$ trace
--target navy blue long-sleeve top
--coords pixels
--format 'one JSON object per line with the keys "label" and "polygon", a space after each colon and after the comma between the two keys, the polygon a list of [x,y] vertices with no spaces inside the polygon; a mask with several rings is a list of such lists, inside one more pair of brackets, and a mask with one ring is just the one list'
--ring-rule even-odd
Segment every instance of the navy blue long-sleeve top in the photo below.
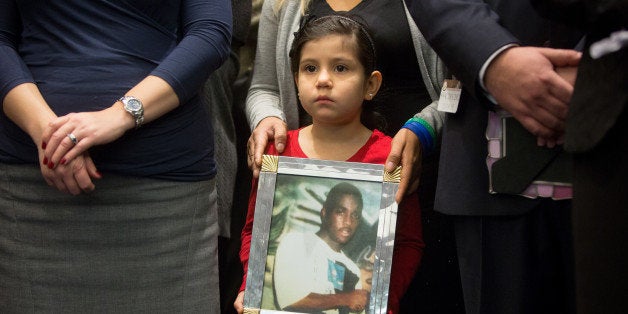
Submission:
{"label": "navy blue long-sleeve top", "polygon": [[[90,149],[90,153],[100,171],[110,171],[123,174],[186,181],[204,180],[214,177],[216,169],[213,159],[213,134],[207,109],[198,94],[200,88],[211,72],[219,67],[229,54],[232,22],[230,0],[137,0],[133,1],[37,0],[2,1],[0,3],[0,96],[3,101],[8,92],[19,84],[31,82],[36,84],[50,107],[59,116],[72,112],[95,111],[109,107],[119,98],[148,75],[158,76],[170,84],[180,100],[180,106],[170,112],[111,143]],[[31,138],[2,112],[0,116],[0,163],[38,163],[37,149]]]}

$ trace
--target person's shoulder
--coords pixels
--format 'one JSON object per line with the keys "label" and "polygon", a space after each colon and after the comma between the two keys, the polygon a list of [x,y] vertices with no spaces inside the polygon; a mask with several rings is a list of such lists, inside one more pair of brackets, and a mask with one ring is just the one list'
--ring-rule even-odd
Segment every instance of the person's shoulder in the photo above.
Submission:
{"label": "person's shoulder", "polygon": [[270,155],[274,155],[276,156],[281,155],[288,156],[292,156],[292,150],[295,146],[295,140],[298,145],[298,131],[300,130],[290,130],[287,132],[286,145],[282,154],[279,154],[273,141],[269,141],[265,154]]}
{"label": "person's shoulder", "polygon": [[376,129],[374,129],[372,133],[371,138],[372,140],[380,145],[386,144],[390,145],[391,141],[392,143],[392,139],[391,137]]}
{"label": "person's shoulder", "polygon": [[382,132],[376,129],[375,129],[367,142],[364,146],[364,158],[363,162],[383,164],[390,151],[391,147],[392,138],[386,135]]}
{"label": "person's shoulder", "polygon": [[289,157],[308,158],[302,150],[299,143],[299,134],[301,128],[294,130],[289,130],[287,133],[286,143],[284,150],[280,155]]}
{"label": "person's shoulder", "polygon": [[286,135],[286,148],[289,148],[295,145],[296,144],[298,144],[298,140],[299,134],[300,129],[297,129],[293,130],[288,130],[287,134]]}
{"label": "person's shoulder", "polygon": [[299,240],[303,239],[303,234],[299,232],[290,232],[288,233],[287,233],[283,236],[282,241],[290,241]]}
{"label": "person's shoulder", "polygon": [[386,158],[390,151],[391,145],[391,138],[380,131],[376,129],[372,131],[371,135],[364,145],[360,149],[355,155],[351,157],[348,161],[355,162],[371,163],[378,164],[382,164],[385,162]]}
{"label": "person's shoulder", "polygon": [[319,246],[320,238],[313,233],[293,231],[294,232],[289,232],[282,236],[279,243],[279,246],[284,247],[289,247],[293,252],[298,249],[306,250],[304,249]]}
{"label": "person's shoulder", "polygon": [[305,240],[302,234],[298,232],[289,232],[281,237],[279,244],[280,247],[299,247],[303,246]]}
{"label": "person's shoulder", "polygon": [[342,262],[346,266],[355,274],[359,274],[360,272],[359,266],[353,261],[345,251],[341,251],[339,255],[338,256],[338,261]]}

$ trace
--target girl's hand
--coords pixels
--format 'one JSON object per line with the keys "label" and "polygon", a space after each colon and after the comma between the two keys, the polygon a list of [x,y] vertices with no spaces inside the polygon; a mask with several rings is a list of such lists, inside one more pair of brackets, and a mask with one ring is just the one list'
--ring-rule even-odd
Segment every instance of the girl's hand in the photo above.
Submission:
{"label": "girl's hand", "polygon": [[99,179],[103,176],[101,176],[88,153],[84,153],[63,165],[58,166],[53,169],[49,168],[45,163],[46,159],[43,155],[43,151],[40,150],[41,161],[40,166],[43,177],[48,184],[62,192],[77,195],[83,192],[87,193],[93,191],[96,187],[91,179]]}
{"label": "girl's hand", "polygon": [[242,314],[243,312],[243,305],[244,291],[241,291],[237,296],[234,302],[234,307],[238,314]]}
{"label": "girl's hand", "polygon": [[75,158],[85,153],[92,146],[105,144],[113,141],[121,137],[125,131],[134,127],[134,119],[123,109],[121,104],[117,104],[109,108],[99,111],[93,112],[71,113],[53,120],[44,131],[42,135],[42,147],[44,150],[44,161],[49,169],[53,169],[58,166],[67,164]]}

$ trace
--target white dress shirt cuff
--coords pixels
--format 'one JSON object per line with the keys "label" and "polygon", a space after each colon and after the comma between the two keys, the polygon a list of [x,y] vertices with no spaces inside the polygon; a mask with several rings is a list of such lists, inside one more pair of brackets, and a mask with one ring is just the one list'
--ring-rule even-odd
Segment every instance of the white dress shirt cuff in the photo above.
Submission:
{"label": "white dress shirt cuff", "polygon": [[484,83],[484,77],[487,69],[491,62],[502,52],[509,48],[514,47],[519,45],[515,44],[508,44],[504,46],[503,46],[495,51],[494,53],[490,55],[481,68],[479,74],[479,82],[481,87],[484,92],[486,97],[492,102],[496,105],[497,103],[493,96],[488,92],[486,87]]}

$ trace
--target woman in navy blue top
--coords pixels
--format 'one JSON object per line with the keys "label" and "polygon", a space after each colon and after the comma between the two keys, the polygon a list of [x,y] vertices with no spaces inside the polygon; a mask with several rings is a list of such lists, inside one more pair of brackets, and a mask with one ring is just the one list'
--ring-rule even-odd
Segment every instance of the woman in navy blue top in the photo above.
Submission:
{"label": "woman in navy blue top", "polygon": [[0,284],[0,312],[38,311],[53,312],[82,312],[103,311],[132,312],[152,310],[172,312],[217,312],[216,212],[212,129],[206,108],[197,94],[203,82],[228,57],[231,34],[231,9],[229,0],[113,1],[87,1],[1,0],[0,5],[0,91],[3,109],[0,115]]}

